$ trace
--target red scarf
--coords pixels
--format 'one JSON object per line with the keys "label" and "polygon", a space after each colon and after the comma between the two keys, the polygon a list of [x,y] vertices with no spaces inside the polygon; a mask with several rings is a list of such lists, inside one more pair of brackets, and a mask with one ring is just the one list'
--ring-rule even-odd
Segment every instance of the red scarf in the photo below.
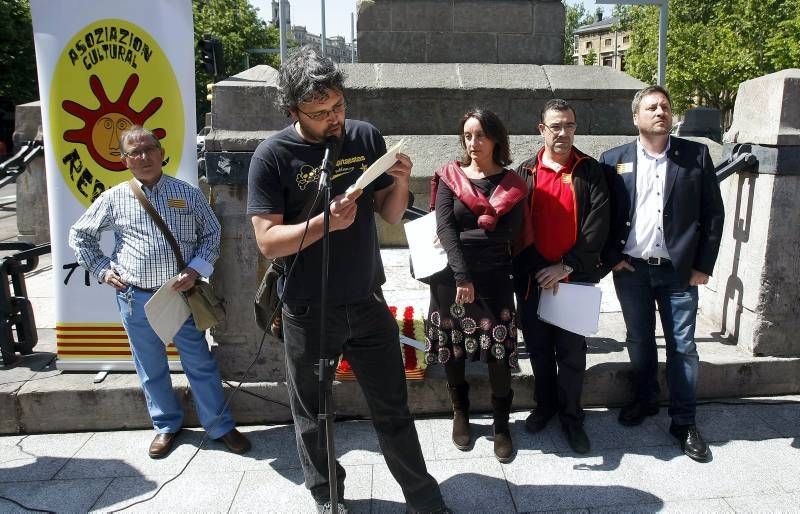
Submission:
{"label": "red scarf", "polygon": [[507,172],[488,199],[475,186],[465,174],[457,161],[452,161],[436,170],[436,174],[454,193],[458,198],[477,217],[478,227],[491,232],[495,229],[499,217],[509,212],[516,204],[527,196],[528,190],[527,183],[514,172]]}

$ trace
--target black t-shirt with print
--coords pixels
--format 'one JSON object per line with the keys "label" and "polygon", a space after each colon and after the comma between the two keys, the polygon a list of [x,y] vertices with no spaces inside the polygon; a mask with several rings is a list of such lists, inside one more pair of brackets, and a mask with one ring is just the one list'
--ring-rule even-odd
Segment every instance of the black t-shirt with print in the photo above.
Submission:
{"label": "black t-shirt with print", "polygon": [[[283,214],[285,224],[304,223],[305,218],[299,219],[306,204],[312,202],[318,188],[319,167],[324,154],[324,144],[306,142],[291,125],[259,144],[255,151],[249,167],[247,214]],[[367,187],[357,201],[357,213],[353,224],[347,229],[331,232],[328,298],[331,304],[340,305],[360,301],[372,295],[385,280],[374,216],[374,191],[389,187],[394,179],[385,173]],[[385,142],[377,129],[369,123],[348,119],[345,123],[345,135],[332,178],[332,198],[342,193],[378,158],[386,152]],[[319,303],[320,297],[322,244],[321,239],[300,252],[292,277],[286,283],[285,302],[292,304]],[[311,216],[322,212],[322,198]],[[293,256],[289,256],[286,263],[290,263]]]}

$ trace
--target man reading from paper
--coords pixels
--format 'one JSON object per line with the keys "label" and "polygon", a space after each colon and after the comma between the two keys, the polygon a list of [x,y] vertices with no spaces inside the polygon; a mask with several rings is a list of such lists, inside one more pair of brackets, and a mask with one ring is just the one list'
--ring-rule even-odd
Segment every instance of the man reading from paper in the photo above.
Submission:
{"label": "man reading from paper", "polygon": [[[116,298],[123,324],[128,336],[136,370],[141,382],[156,435],[149,448],[150,458],[163,458],[170,452],[183,421],[183,409],[172,388],[165,346],[153,329],[145,314],[145,304],[161,286],[177,275],[178,279],[173,286],[177,291],[188,291],[200,275],[209,276],[213,271],[212,264],[219,255],[220,225],[202,194],[197,188],[162,172],[164,151],[154,134],[140,126],[134,126],[122,133],[120,144],[122,160],[140,184],[145,195],[175,236],[188,266],[182,270],[178,269],[176,256],[162,233],[134,195],[128,182],[124,182],[102,193],[70,229],[69,242],[79,263],[99,279],[117,290]],[[175,336],[173,341],[179,352],[183,369],[189,380],[199,420],[211,438],[220,440],[234,453],[246,453],[250,448],[250,442],[236,428],[225,402],[217,364],[210,352],[204,334],[196,328],[190,316]],[[102,231],[114,231],[115,243],[110,257],[104,255],[99,245]]]}
{"label": "man reading from paper", "polygon": [[529,182],[530,194],[527,215],[518,247],[521,251],[514,260],[515,286],[524,337],[534,370],[536,409],[526,418],[526,429],[534,433],[544,429],[551,418],[558,413],[564,434],[572,450],[582,454],[590,451],[590,442],[583,428],[584,413],[580,405],[587,350],[585,337],[540,320],[537,316],[540,294],[550,294],[549,290],[557,288],[560,280],[596,283],[599,279],[600,254],[609,231],[610,213],[608,189],[599,163],[573,146],[577,124],[575,111],[565,100],[554,99],[547,102],[541,112],[538,127],[546,145],[536,155],[519,166],[518,173]]}
{"label": "man reading from paper", "polygon": [[[341,151],[331,174],[330,258],[325,357],[336,358],[342,353],[351,365],[368,404],[381,448],[389,469],[402,488],[410,512],[436,512],[444,508],[438,484],[427,471],[409,407],[397,325],[382,297],[381,287],[385,280],[375,223],[375,212],[391,224],[399,222],[406,208],[412,163],[406,154],[397,154],[392,167],[359,193],[345,194],[346,189],[387,150],[382,136],[374,126],[358,120],[345,119],[344,75],[330,59],[318,55],[313,49],[306,47],[297,50],[280,67],[278,87],[279,108],[292,119],[288,126],[259,145],[250,163],[247,212],[251,217],[259,250],[266,257],[287,257],[286,270],[297,253],[294,272],[278,282],[284,296],[282,319],[286,358],[286,377],[300,460],[307,486],[320,512],[331,511],[326,450],[318,448],[319,383],[315,372],[320,354],[320,321],[323,219],[320,206],[308,216],[308,212],[319,187],[321,162],[326,150],[326,141],[332,136],[340,140]],[[337,464],[337,486],[343,499],[345,470]],[[304,236],[307,215],[311,220]],[[343,503],[337,510],[347,512]]]}

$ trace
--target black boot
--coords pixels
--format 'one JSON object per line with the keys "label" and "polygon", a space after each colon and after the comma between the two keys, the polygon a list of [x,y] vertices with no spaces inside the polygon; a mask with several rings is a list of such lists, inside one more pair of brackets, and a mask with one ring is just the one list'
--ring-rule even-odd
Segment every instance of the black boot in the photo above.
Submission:
{"label": "black boot", "polygon": [[511,406],[513,398],[513,390],[509,390],[508,396],[502,397],[497,397],[492,395],[494,443],[494,452],[496,457],[500,462],[505,463],[511,461],[513,457],[513,445],[508,424]]}
{"label": "black boot", "polygon": [[472,448],[472,444],[469,421],[469,399],[468,395],[469,389],[469,384],[465,382],[456,386],[448,385],[451,400],[454,414],[453,419],[452,440],[457,449],[464,451],[468,451]]}

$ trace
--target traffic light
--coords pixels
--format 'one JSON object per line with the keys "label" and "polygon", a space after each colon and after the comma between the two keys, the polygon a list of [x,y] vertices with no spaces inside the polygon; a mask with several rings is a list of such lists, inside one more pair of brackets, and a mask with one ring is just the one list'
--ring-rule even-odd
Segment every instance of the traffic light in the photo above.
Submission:
{"label": "traffic light", "polygon": [[200,40],[198,45],[200,50],[202,62],[205,70],[208,74],[216,77],[223,74],[225,66],[224,61],[223,47],[220,40],[208,34],[204,34]]}

